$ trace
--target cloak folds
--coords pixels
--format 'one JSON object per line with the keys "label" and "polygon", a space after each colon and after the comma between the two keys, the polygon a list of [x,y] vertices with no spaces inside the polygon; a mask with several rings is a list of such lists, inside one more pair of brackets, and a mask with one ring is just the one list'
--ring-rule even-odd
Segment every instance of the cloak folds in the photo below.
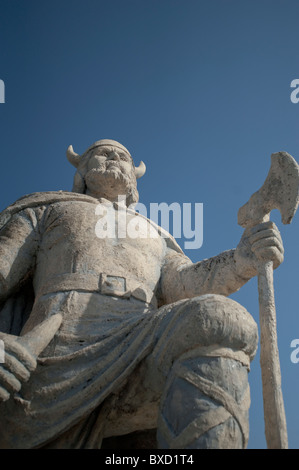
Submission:
{"label": "cloak folds", "polygon": [[[123,384],[144,357],[150,353],[153,348],[156,312],[131,315],[122,325],[110,331],[106,337],[99,337],[98,341],[72,353],[54,357],[48,356],[39,358],[37,368],[29,381],[14,398],[0,405],[1,420],[0,425],[0,448],[29,448],[38,447],[58,436],[92,413],[111,393],[116,393],[118,388]],[[15,436],[16,424],[17,422],[18,436]]]}

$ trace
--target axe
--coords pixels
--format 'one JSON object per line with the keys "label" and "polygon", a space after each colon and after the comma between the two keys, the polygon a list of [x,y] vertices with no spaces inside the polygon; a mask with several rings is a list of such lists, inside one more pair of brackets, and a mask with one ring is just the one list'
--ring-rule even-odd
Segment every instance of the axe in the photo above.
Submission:
{"label": "axe", "polygon": [[[273,261],[257,260],[259,301],[260,336],[260,361],[262,377],[265,430],[268,449],[288,449],[287,429],[281,385],[281,375],[277,339],[276,316],[273,281]],[[252,195],[248,202],[238,210],[238,224],[245,228],[252,227],[260,223],[269,221],[271,209],[276,209],[280,211],[283,224],[290,224],[299,204],[299,166],[294,158],[286,152],[279,152],[271,155],[271,166],[267,177],[262,187]]]}

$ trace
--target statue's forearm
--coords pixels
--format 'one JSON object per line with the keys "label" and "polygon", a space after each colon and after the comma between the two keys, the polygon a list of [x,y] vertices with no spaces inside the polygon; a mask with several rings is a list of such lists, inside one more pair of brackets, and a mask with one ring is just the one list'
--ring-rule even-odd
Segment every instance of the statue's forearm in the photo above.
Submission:
{"label": "statue's forearm", "polygon": [[216,256],[191,265],[186,267],[181,270],[182,283],[188,298],[197,295],[202,295],[208,293],[218,294],[227,296],[240,289],[248,280],[248,278],[242,277],[236,268],[235,251],[234,249],[220,253],[220,254]]}
{"label": "statue's forearm", "polygon": [[167,303],[175,301],[184,298],[189,298],[210,293],[227,296],[239,290],[249,279],[241,276],[237,269],[237,265],[234,254],[236,250],[232,249],[221,253],[216,256],[197,263],[186,263],[177,268],[176,273],[166,273],[164,281],[164,291],[166,295],[166,299]]}

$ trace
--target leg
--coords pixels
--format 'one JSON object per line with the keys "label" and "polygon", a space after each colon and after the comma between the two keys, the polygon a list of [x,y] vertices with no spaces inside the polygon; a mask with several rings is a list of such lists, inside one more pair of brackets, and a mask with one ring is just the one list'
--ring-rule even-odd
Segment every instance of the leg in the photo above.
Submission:
{"label": "leg", "polygon": [[157,438],[159,448],[245,448],[248,440],[248,424],[249,394],[248,375],[249,365],[254,356],[257,346],[257,327],[253,319],[245,309],[234,301],[221,296],[211,295],[178,302],[172,306],[172,310],[165,315],[160,326],[160,337],[149,360],[151,364],[151,384],[160,375],[165,377],[164,390],[160,404]]}
{"label": "leg", "polygon": [[204,449],[242,449],[246,447],[248,439],[248,425],[249,391],[246,367],[239,362],[229,358],[215,357],[199,357],[194,359],[178,360],[172,369],[166,385],[163,397],[161,401],[157,436],[159,448]]}

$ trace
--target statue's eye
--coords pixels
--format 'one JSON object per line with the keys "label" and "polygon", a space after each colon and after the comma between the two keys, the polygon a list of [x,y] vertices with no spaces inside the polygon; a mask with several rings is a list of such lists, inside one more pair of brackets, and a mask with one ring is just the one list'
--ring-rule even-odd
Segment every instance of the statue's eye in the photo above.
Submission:
{"label": "statue's eye", "polygon": [[129,157],[124,154],[119,154],[120,159],[127,162],[128,160],[129,162]]}

